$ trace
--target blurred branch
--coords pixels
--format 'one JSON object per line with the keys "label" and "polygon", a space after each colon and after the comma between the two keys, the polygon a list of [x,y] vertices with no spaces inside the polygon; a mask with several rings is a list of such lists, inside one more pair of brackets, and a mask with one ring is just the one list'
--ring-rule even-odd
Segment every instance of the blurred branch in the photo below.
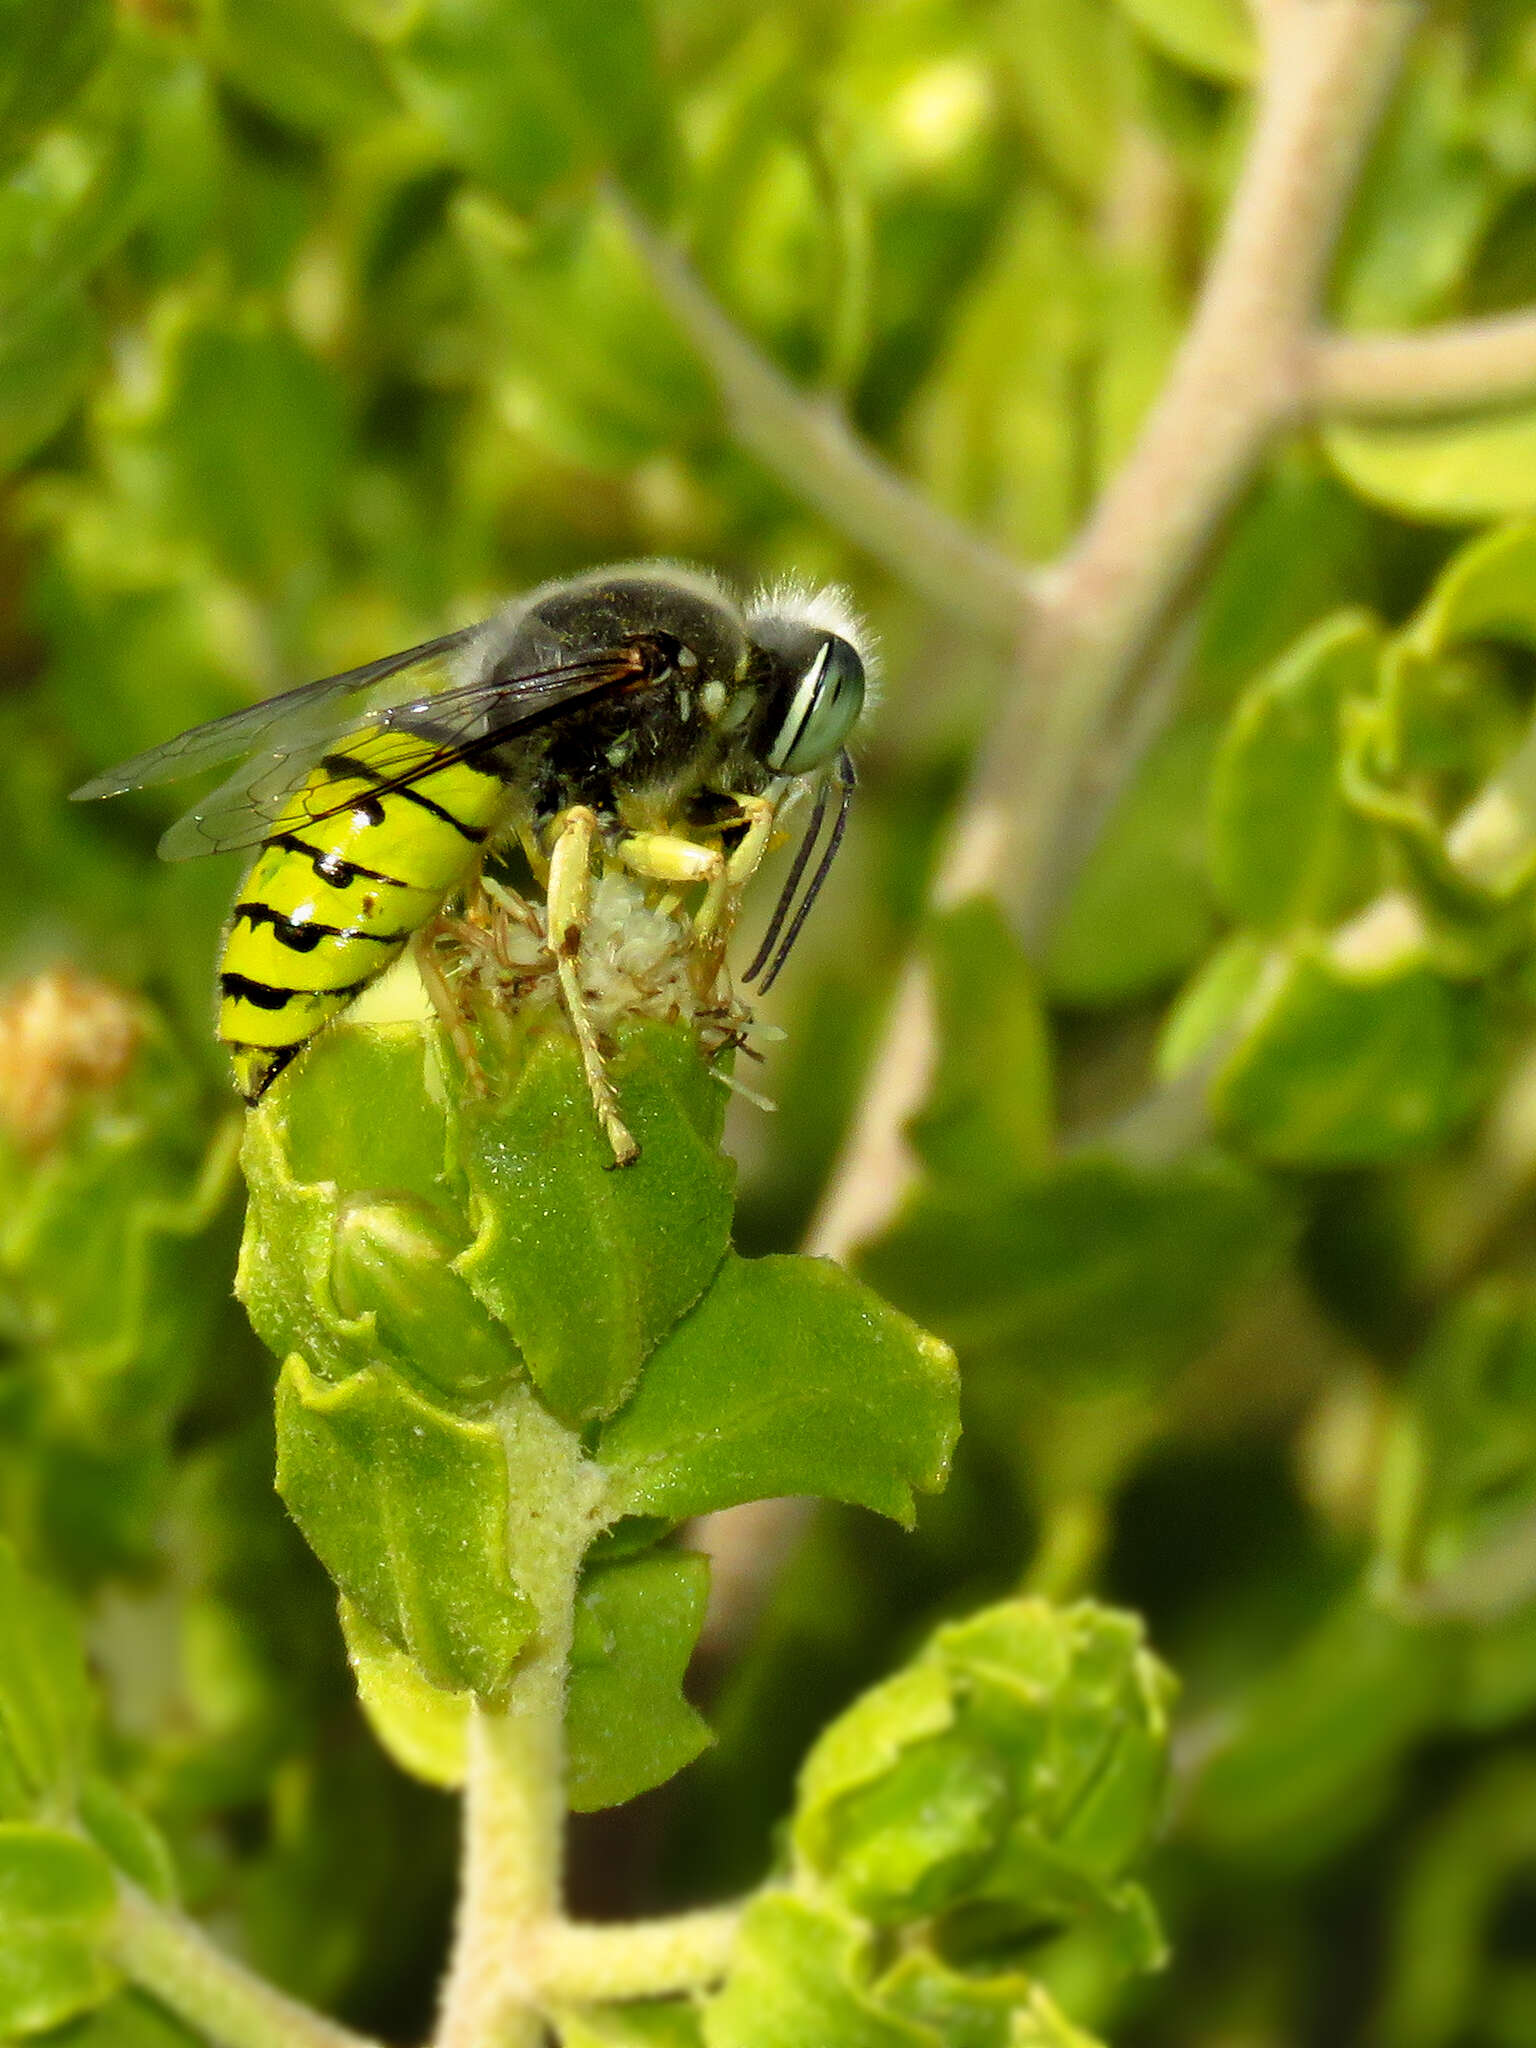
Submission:
{"label": "blurred branch", "polygon": [[931,601],[973,625],[1013,639],[1034,595],[1032,573],[950,518],[858,440],[835,403],[800,391],[725,314],[674,247],[655,232],[620,191],[607,195],[661,296],[714,378],[735,437],[804,500],[819,509],[838,529]]}
{"label": "blurred branch", "polygon": [[1419,11],[1411,0],[1311,0],[1274,11],[1266,26],[1266,61],[1248,155],[1184,343],[1138,443],[1048,586],[1023,639],[1021,688],[986,746],[974,783],[972,808],[1007,799],[1011,825],[990,880],[1031,940],[1039,943],[1076,875],[1062,855],[1085,770],[1107,719],[1148,673],[1173,614],[1232,507],[1292,412],[1298,362],[1306,351],[1338,229],[1380,109]]}
{"label": "blurred branch", "polygon": [[131,1981],[218,2048],[373,2048],[366,2040],[291,1999],[216,1948],[197,1925],[156,1904],[136,1888],[122,1883],[112,1945],[117,1963]]}
{"label": "blurred branch", "polygon": [[[1175,364],[1133,450],[1065,558],[1024,585],[1034,602],[1018,608],[1018,683],[981,752],[938,870],[933,899],[949,905],[977,893],[995,893],[1033,948],[1042,944],[1088,849],[1076,821],[1092,805],[1091,762],[1112,720],[1149,734],[1157,723],[1138,712],[1141,693],[1167,685],[1161,665],[1183,599],[1228,516],[1278,434],[1291,422],[1335,240],[1370,139],[1420,13],[1417,0],[1269,0],[1259,18],[1265,55],[1249,149],[1215,253]],[[926,970],[915,960],[903,972],[858,1112],[808,1237],[811,1251],[840,1259],[876,1234],[898,1209],[916,1174],[902,1131],[924,1097],[935,1048]],[[712,1529],[712,1549],[727,1560],[737,1540],[734,1524]],[[844,506],[824,482],[816,496],[852,531]],[[763,1584],[761,1567],[740,1582]],[[1121,772],[1135,765],[1122,747]]]}
{"label": "blurred branch", "polygon": [[1321,413],[1373,417],[1407,417],[1476,409],[1536,395],[1536,313],[1527,312],[1398,335],[1323,335],[1317,339],[1303,368],[1298,398],[1305,408]]}
{"label": "blurred branch", "polygon": [[[1136,724],[1141,683],[1157,688],[1160,656],[1174,611],[1230,509],[1292,413],[1297,376],[1345,204],[1418,11],[1411,0],[1312,0],[1304,7],[1276,7],[1265,17],[1266,65],[1248,157],[1184,344],[1136,447],[1064,560],[1044,576],[1020,641],[1020,684],[983,749],[940,869],[935,894],[941,903],[992,890],[1037,947],[1075,878],[1084,847],[1074,822],[1087,802],[1090,762],[1114,711]],[[892,1214],[910,1178],[899,1130],[921,1101],[932,1053],[918,971],[908,969],[868,1086],[865,1101],[812,1233],[813,1250],[841,1257]]]}

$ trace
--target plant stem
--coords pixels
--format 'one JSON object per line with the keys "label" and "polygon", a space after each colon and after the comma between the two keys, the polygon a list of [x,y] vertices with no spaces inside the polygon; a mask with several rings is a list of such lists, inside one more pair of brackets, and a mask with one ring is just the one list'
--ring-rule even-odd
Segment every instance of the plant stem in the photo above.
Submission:
{"label": "plant stem", "polygon": [[677,250],[655,232],[620,191],[610,190],[609,199],[664,301],[713,377],[736,438],[860,546],[941,608],[1012,642],[1031,602],[1034,585],[1031,573],[947,515],[856,439],[835,404],[800,392],[717,305]]}
{"label": "plant stem", "polygon": [[706,1987],[724,1977],[739,1930],[742,1909],[734,1906],[644,1922],[597,1926],[557,1922],[541,1932],[531,1955],[541,1994],[550,2005],[596,2003],[668,1995]]}
{"label": "plant stem", "polygon": [[1490,408],[1536,395],[1536,313],[1524,312],[1403,334],[1330,334],[1317,337],[1302,371],[1299,399],[1309,410],[1332,415],[1405,418]]}
{"label": "plant stem", "polygon": [[219,2048],[373,2048],[369,2042],[283,1994],[217,1949],[194,1923],[156,1904],[136,1887],[122,1881],[111,1950],[129,1979]]}
{"label": "plant stem", "polygon": [[[471,1707],[462,1818],[461,1885],[453,1951],[443,1993],[435,2048],[535,2048],[544,2036],[531,1959],[537,1940],[561,1912],[566,1811],[565,1699],[580,1562],[603,1520],[601,1473],[584,1459],[578,1438],[548,1415],[528,1388],[512,1394],[502,1420],[510,1442],[520,1444],[520,1482],[512,1512],[537,1527],[538,1539],[517,1546],[528,1562],[522,1584],[539,1617],[538,1632],[522,1652],[506,1702],[494,1708],[478,1701]],[[528,1451],[535,1439],[543,1448],[538,1456]]]}
{"label": "plant stem", "polygon": [[[1156,686],[1157,660],[1175,609],[1231,507],[1294,410],[1298,380],[1335,235],[1373,125],[1419,12],[1410,0],[1311,0],[1269,9],[1263,21],[1266,55],[1253,137],[1234,200],[1178,359],[1133,451],[1070,553],[1040,584],[1020,641],[1020,683],[984,748],[940,866],[934,896],[943,904],[986,890],[998,895],[1029,942],[1040,945],[1086,850],[1073,822],[1085,800],[1083,773],[1112,713],[1132,716],[1144,679]],[[811,1235],[815,1251],[842,1257],[893,1213],[912,1179],[899,1132],[919,1104],[932,1057],[930,1014],[921,971],[908,968],[871,1073],[865,1100]]]}
{"label": "plant stem", "polygon": [[1040,941],[1072,880],[1061,866],[1060,841],[1078,798],[1081,773],[1108,713],[1153,665],[1171,614],[1263,455],[1293,414],[1297,379],[1340,222],[1379,112],[1418,12],[1410,0],[1315,0],[1278,12],[1268,27],[1266,61],[1249,152],[1206,280],[1175,365],[1133,451],[1055,576],[1021,647],[1021,684],[977,766],[970,807],[1006,800],[1011,820],[993,881],[1028,939]]}
{"label": "plant stem", "polygon": [[463,1816],[463,1877],[454,1949],[436,2039],[439,2048],[533,2048],[543,2035],[528,1972],[527,1951],[534,1930],[558,1911],[563,1861],[564,1804],[563,1731],[566,1647],[549,1646],[528,1660],[519,1672],[505,1711],[472,1708]]}

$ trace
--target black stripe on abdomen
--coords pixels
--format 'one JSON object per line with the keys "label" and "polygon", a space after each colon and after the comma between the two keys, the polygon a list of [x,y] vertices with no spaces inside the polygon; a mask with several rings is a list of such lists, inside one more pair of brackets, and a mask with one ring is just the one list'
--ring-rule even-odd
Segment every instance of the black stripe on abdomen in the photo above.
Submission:
{"label": "black stripe on abdomen", "polygon": [[301,991],[276,987],[240,974],[226,971],[219,976],[222,995],[233,999],[246,1001],[256,1008],[274,1012],[282,1010]]}
{"label": "black stripe on abdomen", "polygon": [[353,983],[333,988],[282,988],[235,972],[225,971],[219,977],[221,992],[225,997],[250,1003],[253,1007],[272,1012],[281,1011],[296,997],[341,1004],[359,994],[376,978],[372,973]]}
{"label": "black stripe on abdomen", "polygon": [[[340,780],[351,779],[366,780],[388,796],[398,796],[408,800],[450,826],[472,845],[482,845],[488,836],[487,829],[468,825],[454,813],[427,796],[407,782],[394,783],[358,757],[344,754],[330,754],[322,758],[319,768]],[[368,813],[372,824],[382,823],[384,814],[380,797],[358,799],[350,808]],[[433,772],[430,764],[422,773]]]}
{"label": "black stripe on abdomen", "polygon": [[263,842],[266,847],[273,847],[305,856],[310,859],[317,877],[335,889],[345,889],[359,878],[398,888],[411,886],[399,878],[349,861],[292,833],[278,832]]}
{"label": "black stripe on abdomen", "polygon": [[269,925],[279,943],[298,953],[312,953],[323,939],[366,940],[383,945],[400,945],[412,936],[411,930],[377,933],[357,928],[339,927],[322,923],[292,919],[267,904],[251,901],[237,903],[232,918],[237,922],[243,919],[254,929],[264,924]]}

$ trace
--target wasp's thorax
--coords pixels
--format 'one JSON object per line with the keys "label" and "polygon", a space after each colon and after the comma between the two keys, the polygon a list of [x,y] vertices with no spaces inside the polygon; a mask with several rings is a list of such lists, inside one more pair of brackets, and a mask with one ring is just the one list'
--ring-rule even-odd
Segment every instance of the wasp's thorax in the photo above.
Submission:
{"label": "wasp's thorax", "polygon": [[647,566],[604,571],[539,590],[489,624],[472,660],[487,679],[576,665],[606,650],[630,649],[636,670],[634,686],[586,705],[567,707],[543,729],[523,727],[500,760],[509,783],[521,787],[535,828],[577,803],[635,830],[705,815],[717,797],[760,794],[772,784],[828,766],[842,747],[864,703],[865,665],[852,639],[813,618],[814,600],[770,599],[744,613],[708,579],[691,571]]}

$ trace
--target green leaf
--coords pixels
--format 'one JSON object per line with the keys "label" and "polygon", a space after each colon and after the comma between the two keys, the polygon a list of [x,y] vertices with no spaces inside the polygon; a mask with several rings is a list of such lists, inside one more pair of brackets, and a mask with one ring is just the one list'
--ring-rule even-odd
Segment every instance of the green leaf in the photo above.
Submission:
{"label": "green leaf", "polygon": [[425,1679],[414,1662],[345,1595],[340,1601],[340,1616],[359,1699],[381,1744],[400,1767],[427,1783],[454,1791],[463,1784],[467,1766],[467,1731],[472,1694],[444,1690]]}
{"label": "green leaf", "polygon": [[1501,2015],[1509,2041],[1517,2041],[1530,2006],[1523,1963],[1502,1953],[1489,1934],[1517,1897],[1536,1848],[1536,1776],[1529,1756],[1505,1752],[1473,1764],[1413,1835],[1404,1864],[1395,1872],[1386,1993],[1379,2008],[1378,2039],[1394,2046],[1455,2041],[1473,1997],[1479,2009]]}
{"label": "green leaf", "polygon": [[1173,982],[1206,951],[1215,927],[1201,823],[1215,735],[1205,724],[1177,725],[1157,743],[1090,854],[1044,959],[1046,992],[1064,1004],[1105,1007]]}
{"label": "green leaf", "polygon": [[11,331],[37,318],[44,304],[78,286],[126,234],[134,220],[140,169],[140,149],[120,129],[91,127],[51,131],[0,182],[0,314]]}
{"label": "green leaf", "polygon": [[820,1818],[825,1808],[887,1775],[910,1745],[926,1742],[951,1730],[956,1712],[946,1671],[938,1661],[924,1656],[862,1695],[824,1730],[802,1766],[797,1790],[797,1833],[803,1851],[816,1863]]}
{"label": "green leaf", "polygon": [[1260,984],[1271,953],[1268,943],[1251,933],[1238,932],[1216,949],[1177,997],[1168,1014],[1158,1043],[1157,1069],[1164,1082],[1177,1079],[1220,1044],[1236,1024]]}
{"label": "green leaf", "polygon": [[700,2017],[693,2003],[683,2000],[654,2000],[641,2003],[592,2007],[579,2012],[561,2011],[557,2016],[560,2048],[704,2048]]}
{"label": "green leaf", "polygon": [[347,1205],[337,1220],[332,1273],[338,1304],[346,1317],[370,1316],[381,1341],[401,1373],[424,1380],[429,1390],[474,1401],[501,1391],[520,1370],[519,1356],[501,1325],[493,1320],[449,1262],[463,1245],[438,1229],[430,1209],[400,1201],[378,1201]]}
{"label": "green leaf", "polygon": [[1366,500],[1407,518],[1442,523],[1467,524],[1536,510],[1536,410],[1526,407],[1487,411],[1467,420],[1329,425],[1322,434],[1324,447],[1342,478]]}
{"label": "green leaf", "polygon": [[100,61],[113,34],[110,0],[0,0],[0,163],[20,154],[33,137],[69,105]]}
{"label": "green leaf", "polygon": [[725,1988],[705,2005],[704,2038],[708,2048],[878,2048],[938,2048],[938,2036],[914,2022],[882,2010],[873,1992],[873,1945],[867,1928],[829,1905],[771,1893],[748,1906]]}
{"label": "green leaf", "polygon": [[1232,1732],[1197,1777],[1188,1823],[1192,1835],[1225,1856],[1284,1871],[1317,1863],[1357,1836],[1377,1818],[1414,1743],[1436,1724],[1453,1674],[1443,1634],[1421,1624],[1405,1623],[1351,1591],[1288,1653],[1268,1663],[1227,1707]]}
{"label": "green leaf", "polygon": [[545,1031],[532,1042],[512,1084],[494,1103],[465,1102],[460,1114],[459,1147],[483,1222],[476,1240],[455,1268],[514,1338],[548,1407],[571,1425],[611,1414],[625,1398],[655,1346],[702,1294],[727,1251],[732,1205],[732,1170],[716,1146],[724,1094],[684,1031],[640,1024],[621,1031],[621,1050],[609,1068],[642,1155],[632,1166],[618,1172],[593,1114],[576,1047],[564,1031]]}
{"label": "green leaf", "polygon": [[347,25],[344,9],[334,4],[315,5],[306,0],[211,0],[210,44],[215,70],[274,118],[317,133],[354,130],[386,117],[394,107],[389,81],[375,47]]}
{"label": "green leaf", "polygon": [[979,897],[933,920],[926,940],[938,1014],[939,1062],[927,1103],[908,1129],[931,1174],[975,1185],[1001,1185],[1046,1160],[1052,1129],[1049,1041],[1034,974],[996,905]]}
{"label": "green leaf", "polygon": [[1536,522],[1518,521],[1479,536],[1458,551],[1435,580],[1407,631],[1415,648],[1431,659],[1462,643],[1490,639],[1536,650]]}
{"label": "green leaf", "polygon": [[1121,8],[1161,50],[1178,62],[1221,83],[1245,84],[1257,74],[1258,46],[1251,15],[1243,0],[1119,0]]}
{"label": "green leaf", "polygon": [[1099,2043],[1068,2021],[1041,1984],[1023,1975],[982,1976],[953,1970],[921,1948],[905,1954],[878,1983],[879,1997],[888,2008],[929,2028],[945,2048],[1099,2048]]}
{"label": "green leaf", "polygon": [[91,1701],[77,1624],[62,1598],[23,1571],[10,1544],[0,1537],[0,1819],[19,1818],[37,1812],[63,1815],[72,1805],[86,1753],[91,1713]]}
{"label": "green leaf", "polygon": [[0,475],[18,466],[63,426],[85,391],[98,352],[99,334],[96,313],[82,292],[69,289],[48,295],[21,317],[7,319],[0,337]]}
{"label": "green leaf", "polygon": [[72,2023],[67,2034],[57,2037],[70,2048],[198,2048],[202,2038],[173,2018],[167,2009],[147,1995],[124,1989]]}
{"label": "green leaf", "polygon": [[1398,1537],[1400,1561],[1412,1578],[1434,1582],[1454,1574],[1459,1606],[1477,1613],[1480,1593],[1495,1612],[1519,1594],[1519,1582],[1506,1590],[1483,1559],[1525,1536],[1536,1495],[1536,1302],[1518,1281],[1501,1275],[1487,1279],[1443,1313],[1413,1367],[1409,1387],[1413,1479],[1407,1526]]}
{"label": "green leaf", "polygon": [[1260,928],[1279,929],[1310,920],[1327,921],[1360,885],[1362,825],[1345,805],[1342,787],[1342,715],[1347,701],[1374,693],[1381,636],[1373,619],[1361,613],[1343,613],[1319,624],[1243,695],[1213,765],[1208,806],[1212,883],[1235,918]]}
{"label": "green leaf", "polygon": [[85,1779],[80,1792],[79,1815],[82,1826],[118,1869],[151,1898],[169,1904],[176,1894],[174,1862],[163,1835],[106,1778],[93,1774]]}
{"label": "green leaf", "polygon": [[1285,1206],[1270,1188],[1231,1162],[1205,1158],[1169,1168],[1146,1168],[1113,1156],[1084,1153],[1067,1159],[998,1197],[942,1188],[921,1190],[889,1233],[863,1254],[860,1268],[874,1284],[959,1347],[1007,1345],[1041,1383],[1064,1390],[1154,1383],[1214,1337],[1233,1297],[1272,1264],[1288,1236]]}
{"label": "green leaf", "polygon": [[911,429],[915,477],[947,510],[978,525],[1028,560],[1049,556],[1067,543],[1081,515],[1084,463],[1080,415],[1074,416],[1074,392],[1081,394],[1085,354],[1093,346],[1092,296],[1095,279],[1078,217],[1062,197],[1031,180],[1004,220],[994,248],[952,313],[946,304],[927,316],[946,338],[934,370],[925,381]]}
{"label": "green leaf", "polygon": [[567,1705],[568,1797],[571,1809],[583,1813],[621,1804],[669,1780],[713,1740],[707,1724],[682,1696],[681,1685],[708,1603],[709,1563],[703,1555],[666,1551],[589,1569],[578,1593]]}
{"label": "green leaf", "polygon": [[278,1490],[306,1537],[347,1597],[437,1685],[451,1691],[470,1689],[493,1701],[505,1694],[514,1658],[534,1624],[533,1608],[509,1572],[508,1445],[496,1421],[470,1421],[437,1407],[382,1368],[366,1369],[334,1388],[319,1381],[296,1355],[284,1367],[278,1395]]}
{"label": "green leaf", "polygon": [[448,1228],[455,1180],[447,1171],[447,1118],[426,1073],[427,1040],[416,1026],[342,1026],[327,1031],[284,1085],[246,1122],[243,1156],[250,1197],[236,1288],[256,1329],[277,1357],[301,1351],[315,1368],[338,1378],[385,1357],[428,1392],[468,1401],[503,1389],[520,1369],[516,1349],[451,1264],[472,1235],[466,1220]]}
{"label": "green leaf", "polygon": [[865,1506],[910,1524],[914,1491],[932,1491],[942,1484],[957,1431],[955,1372],[951,1353],[833,1264],[785,1256],[748,1262],[731,1254],[706,1296],[651,1359],[629,1404],[602,1432],[597,1455],[610,1476],[610,1503],[621,1512],[685,1518],[751,1499],[813,1492]]}
{"label": "green leaf", "polygon": [[1237,695],[1259,672],[1280,659],[1319,618],[1376,595],[1381,575],[1378,522],[1344,486],[1313,446],[1295,446],[1278,452],[1247,505],[1239,511],[1198,604],[1197,637],[1184,690],[1191,712],[1226,716]]}
{"label": "green leaf", "polygon": [[40,1827],[0,1823],[0,2035],[7,2039],[44,2032],[101,2004],[117,1988],[118,1978],[103,1949],[117,1899],[110,1866],[99,1849],[76,1837]]}
{"label": "green leaf", "polygon": [[533,234],[526,221],[479,189],[460,192],[450,208],[451,231],[474,279],[482,331],[505,367],[496,389],[516,411],[520,429],[560,464],[623,474],[643,460],[675,456],[678,448],[718,436],[719,402],[694,351],[678,329],[656,284],[644,269],[624,221],[602,199],[572,215],[558,214]]}
{"label": "green leaf", "polygon": [[393,54],[403,95],[435,130],[450,157],[518,207],[530,206],[555,188],[599,169],[641,164],[649,152],[652,173],[667,154],[667,94],[662,84],[650,15],[640,0],[425,0]]}
{"label": "green leaf", "polygon": [[164,406],[127,440],[150,476],[162,479],[153,510],[173,534],[207,547],[227,574],[268,586],[293,573],[324,549],[339,514],[339,482],[345,467],[346,425],[340,386],[333,372],[288,333],[253,316],[245,320],[213,319],[191,324],[180,334],[164,368]]}
{"label": "green leaf", "polygon": [[874,1921],[899,1923],[928,1917],[960,1900],[973,1887],[997,1853],[1011,1815],[1009,1778],[1002,1761],[986,1746],[953,1730],[907,1746],[895,1763],[868,1786],[845,1797],[832,1822],[823,1814],[820,1863],[833,1877],[838,1894],[851,1907]]}
{"label": "green leaf", "polygon": [[1148,1849],[1162,1813],[1173,1680],[1147,1648],[1140,1618],[1085,1602],[1060,1610],[1041,1600],[1014,1600],[938,1630],[932,1647],[956,1686],[968,1695],[960,1726],[991,1741],[1012,1770],[1017,1818],[988,1891],[1029,1905],[1036,1899],[1043,1910],[1061,1885],[1106,1887]]}
{"label": "green leaf", "polygon": [[996,31],[1028,134],[1058,177],[1087,199],[1097,199],[1111,170],[1123,111],[1121,94],[1113,90],[1126,68],[1116,62],[1118,39],[1110,12],[1092,0],[1013,0],[998,13]]}
{"label": "green leaf", "polygon": [[[1120,1881],[1127,1866],[1144,1853],[1159,1815],[1166,1758],[1169,1679],[1147,1651],[1136,1619],[1086,1604],[1060,1611],[1039,1600],[1016,1600],[941,1629],[914,1665],[864,1696],[823,1734],[800,1775],[794,1838],[797,1852],[854,1910],[883,1921],[910,1921],[989,1899],[1040,1925],[1086,1916],[1146,1922],[1141,1894]],[[1142,1967],[1158,1953],[1154,1928],[1149,1952],[1130,1958]]]}
{"label": "green leaf", "polygon": [[1211,1095],[1213,1113],[1232,1140],[1266,1161],[1290,1166],[1339,1167],[1399,1160],[1427,1150],[1465,1124],[1485,1097],[1491,1081],[1492,1046],[1486,996],[1480,988],[1453,984],[1412,959],[1369,974],[1345,972],[1321,946],[1298,946],[1273,974],[1270,989],[1244,1040],[1218,1076]]}

